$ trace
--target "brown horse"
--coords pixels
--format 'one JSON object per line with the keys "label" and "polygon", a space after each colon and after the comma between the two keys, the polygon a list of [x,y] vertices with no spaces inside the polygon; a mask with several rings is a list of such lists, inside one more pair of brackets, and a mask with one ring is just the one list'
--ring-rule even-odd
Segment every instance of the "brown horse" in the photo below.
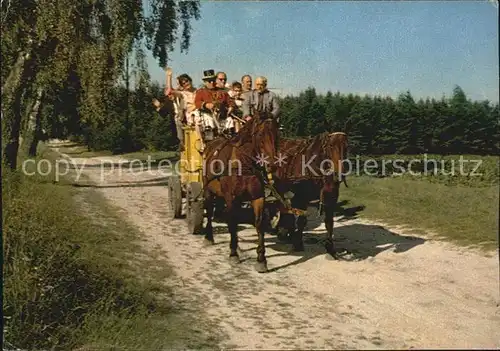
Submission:
{"label": "brown horse", "polygon": [[[291,201],[291,207],[303,211],[296,219],[296,223],[290,223],[290,219],[295,219],[289,214],[282,215],[280,219],[280,225],[288,229],[295,251],[303,251],[303,232],[307,219],[307,209],[310,201],[320,199],[320,208],[324,209],[324,221],[327,231],[327,236],[325,246],[326,251],[334,256],[333,238],[334,216],[334,210],[338,200],[340,184],[345,181],[342,161],[345,159],[347,148],[347,134],[339,132],[329,134],[325,132],[309,139],[297,139],[281,138],[279,146],[281,156],[285,163],[276,170],[276,189],[281,194],[291,191],[294,195]],[[283,206],[279,206],[281,211],[285,210]]]}
{"label": "brown horse", "polygon": [[214,212],[214,201],[219,197],[223,197],[226,205],[225,213],[227,217],[228,229],[231,237],[230,244],[230,261],[239,263],[237,230],[238,220],[237,211],[241,211],[241,202],[250,200],[255,219],[254,223],[258,236],[257,258],[256,271],[261,272],[267,272],[267,261],[265,256],[264,235],[262,224],[265,195],[264,187],[266,181],[263,170],[269,175],[272,169],[267,163],[263,162],[259,165],[257,161],[264,155],[272,161],[275,157],[279,130],[276,120],[255,114],[252,120],[246,123],[240,130],[238,134],[230,139],[219,138],[208,144],[205,153],[203,182],[204,190],[205,207],[208,220],[205,230],[205,240],[212,244],[214,243],[212,223],[212,219]]}

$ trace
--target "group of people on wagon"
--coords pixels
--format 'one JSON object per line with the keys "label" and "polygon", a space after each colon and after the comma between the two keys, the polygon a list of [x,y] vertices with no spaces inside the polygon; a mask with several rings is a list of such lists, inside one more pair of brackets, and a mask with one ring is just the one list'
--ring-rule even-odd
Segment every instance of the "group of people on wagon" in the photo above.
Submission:
{"label": "group of people on wagon", "polygon": [[[172,81],[172,68],[166,68],[167,80],[164,96],[173,102],[174,110],[174,118],[181,152],[184,144],[182,127],[185,125],[194,126],[202,143],[201,152],[205,147],[205,142],[210,140],[215,136],[225,133],[232,134],[237,133],[244,122],[250,120],[255,111],[267,113],[279,121],[280,108],[275,94],[267,89],[267,78],[263,76],[257,77],[255,81],[255,89],[252,89],[252,77],[247,74],[242,76],[240,81],[235,81],[228,85],[226,73],[221,71],[216,73],[211,69],[203,71],[203,86],[196,89],[190,76],[185,73],[180,75],[176,78],[177,86],[173,88]],[[153,102],[158,112],[161,108],[161,103],[155,98]]]}

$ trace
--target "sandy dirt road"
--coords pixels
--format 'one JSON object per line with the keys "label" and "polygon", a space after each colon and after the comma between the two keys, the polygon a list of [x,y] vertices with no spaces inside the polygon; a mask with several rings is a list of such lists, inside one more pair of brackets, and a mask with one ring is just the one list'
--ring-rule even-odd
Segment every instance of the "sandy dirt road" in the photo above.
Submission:
{"label": "sandy dirt road", "polygon": [[239,232],[242,263],[233,267],[229,262],[229,234],[215,234],[216,245],[205,247],[200,236],[188,235],[185,220],[172,218],[167,212],[165,178],[169,174],[166,169],[145,172],[128,166],[101,171],[100,164],[110,157],[89,159],[72,159],[77,166],[87,165],[84,172],[111,203],[123,210],[124,219],[134,224],[144,235],[148,247],[160,246],[179,277],[174,287],[186,306],[204,310],[227,336],[219,347],[245,349],[394,349],[427,348],[500,348],[499,266],[498,253],[487,255],[466,251],[449,244],[409,235],[357,219],[344,221],[337,216],[335,226],[336,245],[353,253],[344,259],[334,260],[325,254],[320,241],[324,236],[324,226],[311,214],[305,236],[306,253],[292,253],[290,245],[277,242],[276,237],[266,234],[269,273],[259,274],[253,268],[256,256],[256,233],[251,225]]}

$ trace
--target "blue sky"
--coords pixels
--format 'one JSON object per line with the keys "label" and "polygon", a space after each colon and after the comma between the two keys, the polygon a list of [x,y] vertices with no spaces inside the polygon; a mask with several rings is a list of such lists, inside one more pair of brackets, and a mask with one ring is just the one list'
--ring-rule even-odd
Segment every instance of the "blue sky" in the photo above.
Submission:
{"label": "blue sky", "polygon": [[[295,2],[273,1],[264,2],[246,1],[201,1],[201,19],[193,22],[192,44],[187,54],[181,54],[178,43],[168,62],[176,75],[186,72],[192,77],[196,85],[200,84],[203,69],[225,70],[230,81],[239,80],[243,74],[262,75],[268,77],[268,86],[280,88],[280,94],[296,94],[312,85],[320,93],[333,92],[396,96],[409,89],[415,98],[450,96],[455,84],[460,85],[469,98],[480,100],[487,99],[498,102],[499,89],[498,26],[498,10],[489,2],[416,1],[402,2],[379,2],[305,1]],[[150,55],[147,66],[153,79],[165,84],[164,72]]]}

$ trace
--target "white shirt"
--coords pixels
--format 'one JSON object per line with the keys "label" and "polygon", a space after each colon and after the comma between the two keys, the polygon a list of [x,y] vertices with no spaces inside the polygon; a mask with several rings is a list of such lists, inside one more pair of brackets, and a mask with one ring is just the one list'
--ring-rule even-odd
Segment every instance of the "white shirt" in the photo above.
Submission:
{"label": "white shirt", "polygon": [[190,112],[194,111],[196,109],[194,101],[195,101],[195,91],[189,92],[191,91],[185,91],[181,90],[180,93],[182,94],[184,102],[184,109],[185,107],[187,111]]}

